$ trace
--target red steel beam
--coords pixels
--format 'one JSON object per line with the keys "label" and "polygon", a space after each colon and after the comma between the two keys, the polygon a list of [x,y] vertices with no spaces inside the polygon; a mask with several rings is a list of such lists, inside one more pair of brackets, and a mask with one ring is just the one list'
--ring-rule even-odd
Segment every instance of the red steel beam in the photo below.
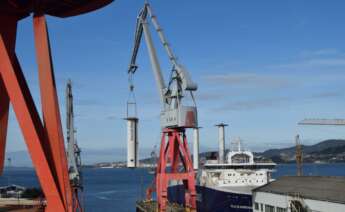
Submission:
{"label": "red steel beam", "polygon": [[[8,124],[9,106],[9,98],[5,87],[2,81],[0,81],[0,137],[0,175],[2,174],[4,166],[5,158],[5,153],[7,133]],[[4,38],[7,42],[6,41],[6,46],[7,50],[9,53],[10,58],[13,59],[14,55],[15,46],[15,42],[17,27],[17,20],[13,18],[7,17],[2,16],[1,18],[0,16],[0,33]]]}
{"label": "red steel beam", "polygon": [[[162,212],[166,211],[168,198],[167,193],[168,184],[170,180],[182,180],[185,187],[185,201],[186,207],[190,209],[190,211],[196,211],[196,201],[195,178],[195,174],[193,168],[185,132],[183,129],[163,129],[162,139],[161,143],[159,160],[157,166],[155,179],[156,185],[156,189],[158,205],[158,211]],[[182,164],[184,169],[180,171],[179,167],[180,161]],[[171,165],[169,173],[167,168],[169,161]]]}
{"label": "red steel beam", "polygon": [[0,104],[1,102],[0,111],[0,176],[3,172],[4,165],[5,159],[6,138],[7,136],[8,119],[9,111],[9,98],[7,94],[7,92],[2,80],[0,82]]}
{"label": "red steel beam", "polygon": [[22,132],[35,168],[38,178],[47,201],[47,206],[46,211],[53,212],[62,211],[60,212],[66,211],[62,200],[60,197],[58,187],[55,181],[50,168],[43,145],[45,143],[43,127],[26,82],[18,61],[16,57],[12,60],[11,60],[9,52],[6,48],[6,44],[8,41],[1,33],[0,40],[0,70],[1,80],[5,86]]}
{"label": "red steel beam", "polygon": [[48,148],[50,148],[52,156],[51,169],[54,169],[54,173],[56,174],[55,178],[59,186],[60,194],[64,201],[66,207],[69,211],[73,211],[72,202],[72,192],[69,180],[67,162],[62,129],[61,124],[60,114],[53,67],[51,52],[50,48],[49,37],[45,16],[43,15],[34,15],[34,28],[36,52],[39,72],[40,89],[42,106],[43,120],[48,142]]}
{"label": "red steel beam", "polygon": [[41,12],[41,14],[48,14],[60,17],[65,17],[77,15],[95,10],[109,4],[113,0],[84,0],[76,2],[72,2],[67,0],[52,0],[30,1],[6,0],[0,2],[0,112],[0,174],[2,173],[4,162],[8,120],[9,102],[11,102],[21,129],[37,174],[38,178],[47,201],[47,206],[45,211],[54,212],[73,211],[73,197],[71,186],[69,181],[67,161],[61,124],[59,107],[54,76],[49,40],[45,17],[37,15],[34,16],[34,26],[36,50],[39,72],[42,107],[44,125],[43,125],[38,113],[19,63],[15,53],[15,47],[17,23],[18,21],[34,12]]}

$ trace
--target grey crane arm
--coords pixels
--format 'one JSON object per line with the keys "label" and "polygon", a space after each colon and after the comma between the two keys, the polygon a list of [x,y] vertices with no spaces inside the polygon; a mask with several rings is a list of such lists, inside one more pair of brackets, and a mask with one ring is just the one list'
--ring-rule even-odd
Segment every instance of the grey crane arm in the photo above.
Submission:
{"label": "grey crane arm", "polygon": [[136,63],[137,56],[140,46],[143,33],[144,32],[145,39],[147,44],[152,67],[154,72],[155,77],[158,84],[160,94],[163,102],[167,99],[163,96],[166,96],[167,91],[162,74],[160,65],[157,56],[156,51],[153,45],[152,38],[148,27],[147,20],[148,16],[149,16],[157,32],[161,42],[163,45],[166,51],[170,61],[176,70],[179,76],[182,83],[182,89],[189,91],[193,91],[197,90],[197,84],[192,81],[190,75],[183,65],[177,63],[177,60],[172,50],[163,33],[162,29],[159,25],[156,17],[153,13],[150,6],[147,2],[144,7],[140,12],[137,18],[134,43],[132,51],[132,55],[128,70],[128,72],[134,73],[138,67]]}
{"label": "grey crane arm", "polygon": [[[185,91],[197,91],[197,85],[192,80],[187,70],[183,66],[179,64],[170,46],[165,37],[162,29],[158,23],[157,18],[152,12],[150,5],[146,3],[137,18],[134,43],[132,51],[132,57],[128,69],[128,73],[132,74],[136,71],[138,67],[136,63],[137,56],[140,46],[142,37],[144,37],[146,44],[153,72],[160,96],[161,101],[163,108],[161,112],[161,124],[163,128],[170,127],[185,127],[192,128],[197,126],[197,111],[192,93],[191,93],[194,104],[194,106],[183,106],[182,101]],[[166,52],[173,68],[171,74],[168,85],[166,86],[162,73],[161,68],[153,42],[148,23],[149,19],[151,21]]]}
{"label": "grey crane arm", "polygon": [[184,90],[191,91],[196,91],[197,89],[197,84],[192,81],[188,71],[186,71],[185,67],[181,65],[177,65],[175,68],[182,82],[182,87]]}

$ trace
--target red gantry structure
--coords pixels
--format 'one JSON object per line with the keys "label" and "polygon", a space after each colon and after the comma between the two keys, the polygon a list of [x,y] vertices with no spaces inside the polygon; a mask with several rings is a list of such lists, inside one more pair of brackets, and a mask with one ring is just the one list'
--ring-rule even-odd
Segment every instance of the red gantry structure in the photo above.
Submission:
{"label": "red gantry structure", "polygon": [[[0,3],[0,101],[1,105],[0,110],[0,171],[2,172],[4,163],[9,109],[10,102],[11,103],[22,132],[46,200],[46,204],[45,211],[51,212],[76,211],[82,211],[77,207],[79,201],[73,193],[69,180],[64,140],[61,124],[59,107],[55,82],[51,52],[45,15],[50,15],[63,18],[83,14],[100,8],[112,2],[114,0],[2,0]],[[42,105],[42,121],[36,108],[30,91],[23,73],[15,51],[16,41],[16,34],[18,21],[31,15],[33,13],[33,22],[35,43],[39,77],[41,101]]]}

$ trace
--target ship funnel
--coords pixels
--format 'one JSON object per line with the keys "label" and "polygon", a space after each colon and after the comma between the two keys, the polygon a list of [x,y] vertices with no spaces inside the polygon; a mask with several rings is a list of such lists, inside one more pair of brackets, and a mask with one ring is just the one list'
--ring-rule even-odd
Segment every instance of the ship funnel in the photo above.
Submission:
{"label": "ship funnel", "polygon": [[198,127],[193,129],[193,140],[194,138],[193,143],[193,166],[194,170],[198,170],[199,168],[199,131],[200,127]]}
{"label": "ship funnel", "polygon": [[229,125],[222,123],[221,123],[216,125],[214,125],[218,127],[218,135],[219,143],[219,147],[218,162],[220,163],[224,163],[225,159],[225,127]]}

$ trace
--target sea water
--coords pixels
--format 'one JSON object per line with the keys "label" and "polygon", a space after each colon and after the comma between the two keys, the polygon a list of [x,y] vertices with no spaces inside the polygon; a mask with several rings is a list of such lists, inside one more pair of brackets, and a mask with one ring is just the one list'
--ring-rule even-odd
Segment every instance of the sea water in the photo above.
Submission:
{"label": "sea water", "polygon": [[[84,191],[81,200],[85,208],[85,212],[130,212],[135,211],[135,202],[139,199],[144,198],[146,188],[152,183],[153,175],[150,175],[146,169],[115,169],[87,168],[83,170]],[[40,186],[39,185],[34,169],[30,168],[6,168],[3,175],[0,178],[0,186],[12,184],[28,187]],[[303,168],[304,175],[318,175],[345,176],[345,164],[305,164]],[[295,164],[282,164],[277,166],[277,170],[273,174],[274,179],[286,175],[295,175],[296,171],[296,167]]]}

